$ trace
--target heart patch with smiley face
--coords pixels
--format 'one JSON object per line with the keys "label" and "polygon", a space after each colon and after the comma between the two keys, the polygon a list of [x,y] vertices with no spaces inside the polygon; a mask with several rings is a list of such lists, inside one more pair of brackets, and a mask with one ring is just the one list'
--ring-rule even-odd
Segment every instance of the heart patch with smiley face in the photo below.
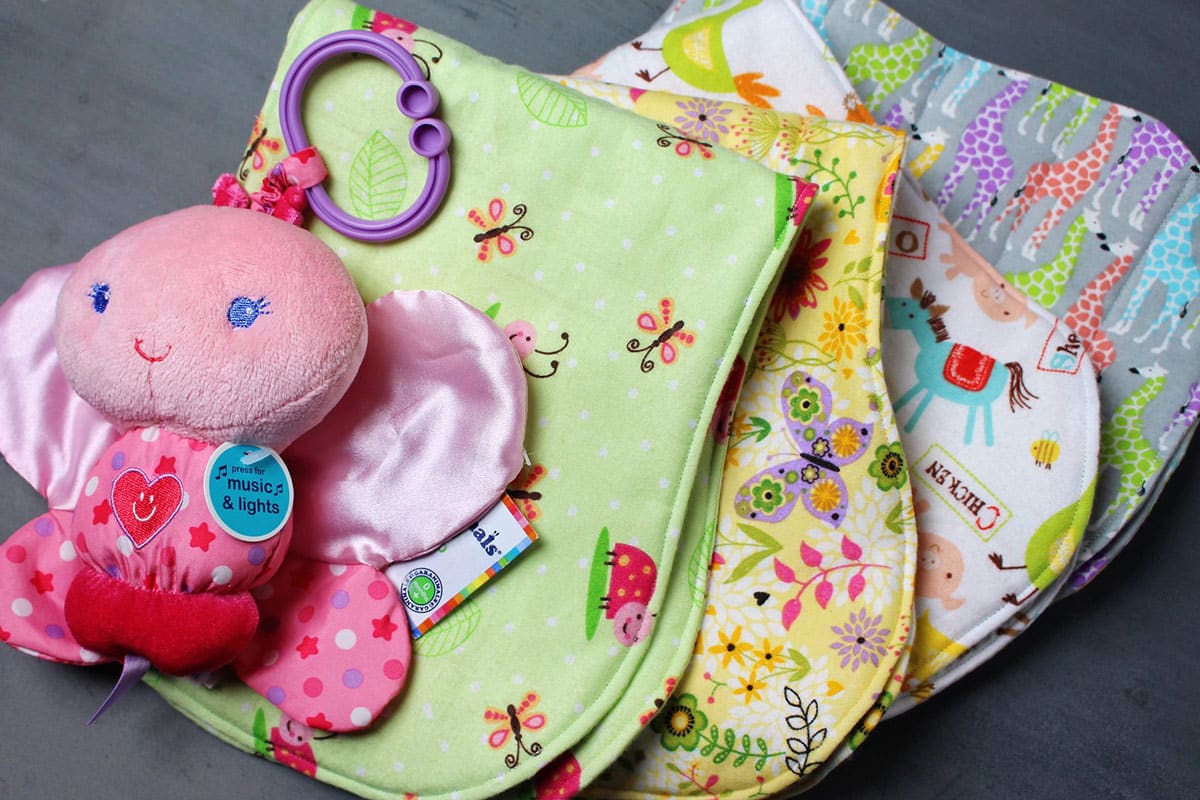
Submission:
{"label": "heart patch with smiley face", "polygon": [[120,526],[139,550],[145,546],[169,524],[181,507],[184,493],[182,482],[175,474],[160,475],[152,482],[140,468],[130,468],[120,473],[113,482],[111,504]]}

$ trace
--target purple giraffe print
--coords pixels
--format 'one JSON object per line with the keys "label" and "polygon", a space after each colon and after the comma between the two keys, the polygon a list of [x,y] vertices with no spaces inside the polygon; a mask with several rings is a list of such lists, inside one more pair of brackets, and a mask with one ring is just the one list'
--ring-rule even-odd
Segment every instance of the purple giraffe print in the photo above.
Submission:
{"label": "purple giraffe print", "polygon": [[1146,216],[1174,176],[1192,161],[1191,168],[1192,172],[1200,172],[1200,167],[1192,159],[1191,153],[1183,142],[1162,121],[1150,120],[1134,128],[1128,148],[1113,166],[1098,188],[1093,200],[1093,206],[1099,209],[1101,196],[1113,180],[1119,176],[1120,180],[1113,199],[1112,211],[1113,217],[1118,217],[1121,198],[1138,172],[1150,161],[1161,160],[1164,165],[1154,174],[1151,184],[1143,193],[1129,218],[1130,224],[1140,231]]}
{"label": "purple giraffe print", "polygon": [[[977,217],[974,227],[967,237],[968,242],[974,239],[1001,190],[1014,177],[1015,167],[1003,143],[1004,121],[1006,116],[1028,89],[1031,76],[1013,71],[1014,76],[1002,90],[986,103],[977,115],[964,129],[953,165],[935,199],[936,205],[944,211],[950,204],[956,191],[969,171],[977,174],[974,192],[954,223],[958,228],[973,215]],[[1008,76],[1002,69],[999,74]]]}
{"label": "purple giraffe print", "polygon": [[884,126],[900,130],[906,130],[915,121],[915,108],[913,102],[907,99],[902,99],[891,107],[880,122]]}
{"label": "purple giraffe print", "polygon": [[1159,449],[1163,451],[1167,450],[1169,439],[1174,430],[1182,425],[1185,429],[1191,427],[1200,415],[1200,382],[1196,382],[1190,386],[1187,400],[1174,415],[1171,422],[1165,428],[1159,443]]}

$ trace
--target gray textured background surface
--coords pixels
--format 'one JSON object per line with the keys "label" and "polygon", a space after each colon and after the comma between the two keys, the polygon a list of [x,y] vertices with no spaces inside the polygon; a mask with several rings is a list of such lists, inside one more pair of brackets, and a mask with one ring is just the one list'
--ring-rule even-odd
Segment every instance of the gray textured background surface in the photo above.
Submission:
{"label": "gray textured background surface", "polygon": [[[1139,537],[1090,588],[1054,609],[995,660],[923,707],[881,727],[859,754],[808,796],[815,798],[1056,797],[1139,798],[1195,797],[1200,786],[1200,702],[1195,665],[1200,654],[1200,590],[1195,574],[1200,562],[1200,456],[1189,454]],[[180,4],[149,0],[99,3],[7,0],[0,8],[0,295],[7,298],[35,268],[75,260],[93,245],[138,220],[206,199],[213,177],[236,166],[282,45],[284,31],[299,2]],[[0,798],[332,798],[346,795],[273,764],[241,754],[195,728],[145,687],[139,687],[92,729],[83,725],[116,679],[115,669],[87,670],[48,664],[0,647]],[[1161,117],[1200,153],[1200,3],[1186,0],[894,0],[894,6],[961,50],[1038,74]],[[666,0],[595,0],[584,2],[501,0],[379,0],[377,5],[506,60],[562,73],[641,33],[665,8]],[[4,464],[0,464],[0,539],[43,510],[45,503]]]}

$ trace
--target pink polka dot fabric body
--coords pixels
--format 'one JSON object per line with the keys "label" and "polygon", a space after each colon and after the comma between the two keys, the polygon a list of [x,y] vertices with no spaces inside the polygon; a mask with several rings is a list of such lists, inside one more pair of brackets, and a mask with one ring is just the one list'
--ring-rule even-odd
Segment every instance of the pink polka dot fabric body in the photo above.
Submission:
{"label": "pink polka dot fabric body", "polygon": [[[0,604],[0,641],[52,660],[75,664],[96,663],[102,659],[98,654],[81,647],[72,634],[66,622],[63,608],[67,590],[75,576],[84,566],[69,536],[71,512],[52,510],[22,527],[0,547],[0,585],[16,587],[11,598]],[[36,652],[31,647],[36,641],[38,645]]]}
{"label": "pink polka dot fabric body", "polygon": [[[257,544],[240,541],[226,532],[208,510],[204,495],[204,472],[216,447],[166,431],[152,428],[129,432],[106,450],[90,474],[72,520],[73,541],[83,563],[114,578],[143,587],[173,592],[232,594],[247,591],[265,581],[278,569],[293,535],[290,519],[276,536]],[[119,490],[130,483],[148,498],[139,502],[135,495],[121,503]],[[177,500],[160,487],[180,483],[184,491]],[[144,517],[149,521],[142,531],[130,530]],[[135,538],[149,534],[139,545]]]}
{"label": "pink polka dot fabric body", "polygon": [[[271,540],[250,544],[228,535],[208,512],[203,495],[204,470],[215,447],[172,433],[149,428],[130,431],[107,448],[90,472],[74,511],[53,510],[28,524],[5,542],[0,578],[2,585],[20,588],[0,612],[0,641],[52,659],[80,665],[115,660],[82,647],[71,632],[65,609],[70,588],[79,574],[88,570],[140,589],[176,594],[238,594],[264,582],[280,565],[291,537],[291,521]],[[130,487],[142,489],[127,497]]]}
{"label": "pink polka dot fabric body", "polygon": [[[87,649],[73,636],[66,609],[68,592],[81,573],[92,572],[142,590],[174,596],[238,595],[252,590],[260,612],[257,633],[233,665],[242,678],[284,712],[315,729],[346,731],[367,727],[403,687],[411,656],[406,617],[395,589],[378,570],[362,565],[335,565],[286,555],[293,531],[290,518],[277,535],[260,542],[245,542],[231,536],[211,514],[203,495],[207,468],[216,446],[151,427],[126,433],[105,451],[90,472],[74,512],[54,510],[30,522],[5,543],[0,561],[0,584],[20,588],[0,612],[0,641],[53,660],[83,665],[118,659]],[[137,638],[138,619],[128,622]]]}
{"label": "pink polka dot fabric body", "polygon": [[406,615],[394,587],[378,571],[363,565],[335,565],[291,556],[273,579],[253,592],[261,613],[259,633],[252,644],[234,663],[241,679],[290,716],[316,729],[354,729],[368,726],[400,690],[407,675],[411,654]]}

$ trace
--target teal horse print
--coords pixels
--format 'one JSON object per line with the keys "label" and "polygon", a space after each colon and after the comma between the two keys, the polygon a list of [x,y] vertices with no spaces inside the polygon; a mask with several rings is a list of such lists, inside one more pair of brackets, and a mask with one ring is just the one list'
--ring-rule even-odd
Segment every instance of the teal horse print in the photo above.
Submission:
{"label": "teal horse print", "polygon": [[893,404],[896,411],[920,395],[925,395],[904,427],[905,432],[911,432],[935,396],[968,407],[964,443],[970,445],[972,441],[977,412],[982,408],[985,443],[989,447],[994,445],[993,422],[991,404],[1007,390],[1010,411],[1015,413],[1018,407],[1028,409],[1037,397],[1025,385],[1022,366],[1016,361],[999,365],[996,359],[964,344],[952,342],[941,317],[949,307],[937,304],[936,295],[924,289],[919,277],[912,284],[909,297],[889,297],[885,299],[889,326],[894,329],[911,331],[920,349],[915,362],[917,383]]}

